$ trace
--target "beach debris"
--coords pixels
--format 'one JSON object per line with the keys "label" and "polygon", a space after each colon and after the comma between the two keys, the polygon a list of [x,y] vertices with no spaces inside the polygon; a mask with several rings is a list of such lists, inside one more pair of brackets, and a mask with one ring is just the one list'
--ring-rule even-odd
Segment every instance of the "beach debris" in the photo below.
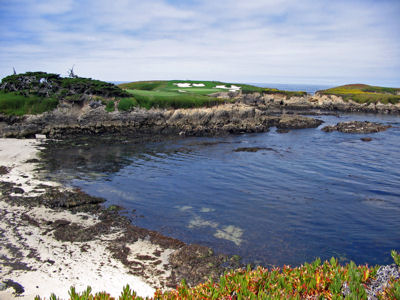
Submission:
{"label": "beach debris", "polygon": [[46,135],[40,134],[35,134],[35,138],[38,140],[45,140],[47,138]]}

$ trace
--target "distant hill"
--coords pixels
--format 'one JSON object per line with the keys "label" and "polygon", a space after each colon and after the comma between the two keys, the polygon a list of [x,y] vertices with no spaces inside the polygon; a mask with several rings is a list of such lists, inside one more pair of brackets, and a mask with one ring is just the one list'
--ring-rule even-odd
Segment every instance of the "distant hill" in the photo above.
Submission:
{"label": "distant hill", "polygon": [[388,103],[396,104],[400,102],[400,88],[381,87],[377,86],[372,86],[364,84],[349,84],[319,91],[318,90],[317,94],[328,95],[334,95],[341,96],[345,100],[352,100],[359,103],[377,103],[390,104]]}

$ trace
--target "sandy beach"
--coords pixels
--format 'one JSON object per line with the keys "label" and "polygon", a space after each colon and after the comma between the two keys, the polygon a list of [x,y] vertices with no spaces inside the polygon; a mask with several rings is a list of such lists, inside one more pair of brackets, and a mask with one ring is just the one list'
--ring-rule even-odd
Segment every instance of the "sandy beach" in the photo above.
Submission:
{"label": "sandy beach", "polygon": [[[168,269],[168,258],[174,249],[164,249],[144,238],[136,241],[128,245],[129,251],[124,264],[109,250],[110,243],[114,243],[124,235],[124,229],[118,228],[112,228],[95,238],[82,241],[69,241],[65,238],[57,237],[58,227],[64,230],[62,226],[75,226],[81,230],[90,229],[101,223],[100,217],[89,213],[74,213],[65,209],[52,209],[41,206],[18,205],[12,202],[13,197],[32,197],[44,192],[43,186],[59,186],[52,182],[43,182],[35,178],[35,160],[38,154],[39,142],[35,140],[0,139],[0,163],[1,169],[0,182],[14,183],[12,192],[6,195],[3,189],[0,198],[0,281],[4,290],[0,291],[0,299],[11,299],[18,296],[19,299],[32,299],[37,295],[48,298],[52,292],[62,299],[67,299],[70,286],[74,286],[79,291],[85,290],[88,285],[92,287],[93,293],[106,290],[114,297],[119,296],[123,286],[127,284],[141,296],[153,296],[156,287],[162,286],[161,282],[169,276]],[[137,262],[140,266],[138,274],[126,265],[127,260],[132,266]],[[140,256],[147,256],[147,261],[134,261]],[[4,285],[5,281],[13,284],[16,288]]]}

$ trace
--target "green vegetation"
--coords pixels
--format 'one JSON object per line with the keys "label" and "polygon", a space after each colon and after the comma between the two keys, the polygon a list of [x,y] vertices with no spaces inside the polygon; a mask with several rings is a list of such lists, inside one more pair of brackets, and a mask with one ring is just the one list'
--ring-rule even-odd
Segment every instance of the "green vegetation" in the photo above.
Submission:
{"label": "green vegetation", "polygon": [[195,94],[187,94],[176,92],[157,91],[139,90],[127,90],[136,100],[139,105],[144,108],[148,109],[152,107],[167,108],[188,108],[208,106],[212,106],[217,104],[221,104],[225,102],[225,100],[212,97]]}
{"label": "green vegetation", "polygon": [[[210,279],[190,289],[184,281],[175,289],[165,292],[157,291],[152,299],[281,299],[343,299],[343,288],[346,284],[349,292],[344,299],[367,299],[366,287],[374,278],[379,267],[357,266],[352,262],[342,267],[334,257],[322,264],[319,258],[310,264],[306,263],[300,267],[292,268],[288,266],[270,269],[259,267],[253,270],[249,268],[227,272],[216,282]],[[77,293],[72,286],[69,294],[71,299],[75,300],[104,299],[114,299],[108,293],[103,292],[92,295],[90,286],[83,293]],[[400,280],[392,279],[387,287],[378,294],[378,299],[400,299]],[[121,293],[120,300],[133,299],[142,299],[127,285]],[[399,257],[396,252],[392,250],[392,256]],[[49,299],[57,299],[54,293]],[[35,300],[41,300],[37,296]]]}
{"label": "green vegetation", "polygon": [[393,259],[396,264],[396,265],[400,267],[400,254],[398,253],[394,250],[392,250],[391,253],[391,255]]}
{"label": "green vegetation", "polygon": [[132,98],[124,98],[120,99],[119,103],[118,104],[118,110],[123,111],[128,111],[132,109],[133,107],[137,106],[137,102],[136,99],[131,97]]}
{"label": "green vegetation", "polygon": [[108,101],[106,101],[106,108],[105,108],[107,112],[111,112],[115,111],[115,105],[114,101],[110,100]]}
{"label": "green vegetation", "polygon": [[289,97],[295,96],[299,96],[299,97],[307,95],[307,93],[303,91],[289,91],[281,90],[273,88],[264,88],[250,85],[242,84],[235,84],[240,87],[241,87],[242,93],[256,93],[254,92],[265,94],[280,94],[285,95]]}
{"label": "green vegetation", "polygon": [[381,103],[386,104],[390,103],[395,104],[399,103],[400,99],[400,88],[393,88],[372,86],[361,84],[351,84],[349,85],[345,85],[325,90],[319,91],[320,94],[341,96],[345,101],[352,100],[358,103]]}
{"label": "green vegetation", "polygon": [[12,92],[6,93],[0,90],[0,113],[11,115],[19,115],[19,116],[27,114],[39,114],[54,109],[58,104],[58,100],[54,98],[47,98],[36,96],[25,96],[18,93]]}

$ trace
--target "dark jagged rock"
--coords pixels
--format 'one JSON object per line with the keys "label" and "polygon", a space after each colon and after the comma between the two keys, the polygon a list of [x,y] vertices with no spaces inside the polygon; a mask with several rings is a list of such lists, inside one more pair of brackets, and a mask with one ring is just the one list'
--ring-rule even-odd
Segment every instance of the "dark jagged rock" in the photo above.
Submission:
{"label": "dark jagged rock", "polygon": [[16,295],[20,295],[24,293],[25,291],[24,287],[20,284],[10,279],[6,280],[2,282],[5,284],[6,289],[9,288],[13,288]]}
{"label": "dark jagged rock", "polygon": [[211,277],[216,280],[221,276],[226,269],[226,263],[238,266],[236,261],[224,255],[216,255],[210,248],[194,244],[192,245],[186,245],[170,255],[170,262],[173,268],[171,276],[171,287],[174,287],[184,278],[191,286],[196,285],[206,280]]}
{"label": "dark jagged rock", "polygon": [[4,175],[9,173],[9,169],[8,168],[4,166],[0,166],[0,175]]}
{"label": "dark jagged rock", "polygon": [[298,129],[309,128],[313,128],[317,127],[323,123],[323,121],[321,120],[311,118],[302,116],[294,115],[295,116],[286,115],[282,115],[279,120],[277,125],[275,126],[279,129]]}
{"label": "dark jagged rock", "polygon": [[326,132],[328,132],[337,131],[345,133],[356,133],[360,134],[373,133],[384,131],[392,127],[389,125],[384,125],[384,124],[365,121],[364,122],[358,121],[353,121],[349,122],[342,122],[332,126],[327,126],[321,129]]}
{"label": "dark jagged rock", "polygon": [[372,138],[368,137],[364,137],[360,139],[361,141],[368,142],[372,141]]}
{"label": "dark jagged rock", "polygon": [[240,147],[233,150],[235,152],[256,152],[264,150],[265,151],[269,151],[278,152],[275,149],[267,147]]}
{"label": "dark jagged rock", "polygon": [[69,191],[71,190],[62,191],[58,189],[49,189],[46,193],[37,198],[39,203],[48,207],[53,208],[65,208],[69,209],[89,207],[93,206],[97,206],[100,204],[105,202],[104,198],[94,197],[89,195],[79,190]]}

